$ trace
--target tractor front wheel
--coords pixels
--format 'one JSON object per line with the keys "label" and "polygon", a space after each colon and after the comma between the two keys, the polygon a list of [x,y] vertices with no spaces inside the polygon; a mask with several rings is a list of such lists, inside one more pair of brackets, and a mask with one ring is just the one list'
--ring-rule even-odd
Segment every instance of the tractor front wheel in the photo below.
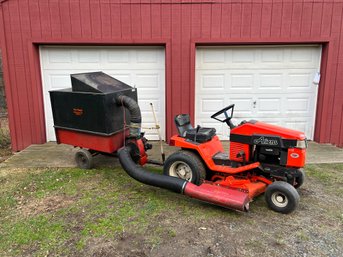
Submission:
{"label": "tractor front wheel", "polygon": [[165,175],[181,178],[191,182],[197,185],[200,185],[202,179],[205,179],[206,175],[206,170],[204,165],[202,161],[197,154],[189,151],[181,150],[174,153],[169,156],[165,162],[163,171]]}
{"label": "tractor front wheel", "polygon": [[82,169],[91,169],[93,165],[93,157],[91,153],[87,150],[85,149],[81,149],[77,151],[75,155],[75,160],[78,167]]}
{"label": "tractor front wheel", "polygon": [[300,168],[302,169],[298,169],[299,174],[298,175],[295,180],[296,184],[296,185],[293,187],[298,188],[303,185],[303,184],[305,180],[305,173],[304,169]]}
{"label": "tractor front wheel", "polygon": [[285,182],[281,181],[276,181],[267,187],[265,194],[265,199],[269,207],[273,210],[277,212],[283,213],[285,214],[293,212],[297,207],[299,202],[300,197],[296,189],[291,185]]}

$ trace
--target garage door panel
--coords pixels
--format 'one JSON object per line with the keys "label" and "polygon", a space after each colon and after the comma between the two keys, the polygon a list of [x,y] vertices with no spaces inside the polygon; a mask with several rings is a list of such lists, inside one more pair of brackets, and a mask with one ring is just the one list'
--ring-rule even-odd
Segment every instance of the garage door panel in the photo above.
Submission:
{"label": "garage door panel", "polygon": [[156,51],[152,50],[143,49],[139,51],[136,51],[136,59],[138,63],[144,64],[151,63],[158,64],[160,59],[158,58],[158,54]]}
{"label": "garage door panel", "polygon": [[293,129],[300,131],[306,131],[310,129],[308,125],[308,124],[307,120],[302,121],[298,120],[299,121],[285,121],[284,124],[285,127]]}
{"label": "garage door panel", "polygon": [[[142,109],[143,121],[143,126],[148,127],[155,126],[154,121],[149,102],[153,102],[157,117],[160,123],[163,140],[165,137],[165,108],[164,104],[165,96],[165,78],[164,49],[161,47],[82,47],[78,46],[68,47],[45,46],[40,48],[41,63],[42,71],[44,105],[45,109],[47,139],[54,141],[55,137],[53,129],[53,122],[49,95],[48,91],[71,87],[70,74],[97,71],[102,71],[117,79],[132,86],[138,87],[138,102]],[[150,130],[147,134],[148,138],[152,140],[158,139],[157,130]]]}
{"label": "garage door panel", "polygon": [[[308,138],[312,139],[317,95],[317,86],[313,84],[313,79],[320,66],[320,46],[259,46],[237,47],[201,47],[197,48],[196,69],[196,97],[195,118],[196,122],[208,123],[210,119],[209,110],[220,109],[229,104],[235,103],[234,123],[244,119],[256,119],[279,125],[304,131]],[[217,102],[212,99],[224,99]]]}
{"label": "garage door panel", "polygon": [[257,117],[264,116],[277,117],[276,115],[280,116],[280,115],[282,111],[281,109],[282,105],[282,101],[281,97],[276,97],[276,96],[272,98],[258,97],[256,99],[257,104],[256,105],[256,111],[255,116]]}
{"label": "garage door panel", "polygon": [[129,56],[129,51],[124,49],[120,50],[122,51],[104,51],[102,52],[106,55],[105,57],[108,63],[115,64],[128,64],[129,62],[130,57]]}
{"label": "garage door panel", "polygon": [[316,58],[315,57],[315,52],[311,51],[313,50],[309,48],[291,48],[290,51],[290,60],[291,62],[304,63],[305,65],[308,63],[313,63]]}
{"label": "garage door panel", "polygon": [[230,76],[231,80],[230,86],[229,86],[231,90],[246,90],[248,91],[253,89],[254,85],[254,74],[245,72],[246,73],[231,73]]}
{"label": "garage door panel", "polygon": [[270,72],[260,73],[259,75],[258,86],[258,90],[264,90],[268,92],[273,91],[279,91],[277,92],[283,91],[284,86],[283,88],[284,74],[281,72],[276,72]]}
{"label": "garage door panel", "polygon": [[224,63],[225,61],[225,51],[223,50],[213,50],[209,52],[204,52],[202,58],[202,63],[206,63],[206,64],[210,63],[215,64],[220,63]]}
{"label": "garage door panel", "polygon": [[291,98],[293,97],[287,97],[286,100],[286,113],[289,114],[304,114],[311,115],[311,107],[314,106],[310,104],[312,100],[306,97],[302,98],[297,97]]}
{"label": "garage door panel", "polygon": [[254,100],[253,99],[253,95],[249,94],[245,95],[241,94],[243,95],[237,95],[228,97],[226,104],[221,107],[218,106],[218,110],[221,108],[225,107],[226,105],[235,104],[234,115],[234,117],[239,118],[249,118],[253,116],[253,110],[252,108]]}
{"label": "garage door panel", "polygon": [[106,70],[102,70],[103,72],[108,74],[113,77],[129,85],[132,85],[133,77],[132,79],[133,74],[127,73],[121,73],[119,70],[119,73],[113,72],[107,72]]}
{"label": "garage door panel", "polygon": [[72,62],[72,51],[70,50],[65,51],[62,49],[57,49],[57,50],[52,52],[48,52],[47,55],[44,56],[43,60],[43,64],[48,64],[46,63],[53,64],[71,64]]}
{"label": "garage door panel", "polygon": [[287,86],[288,84],[287,90],[290,91],[294,91],[313,92],[313,87],[316,87],[312,82],[315,74],[314,74],[313,70],[301,70],[303,71],[295,70],[290,70],[288,74],[287,75],[287,82],[288,80]]}
{"label": "garage door panel", "polygon": [[254,49],[250,49],[248,48],[246,49],[237,49],[232,52],[232,58],[231,62],[234,64],[250,64],[256,62],[256,52]]}
{"label": "garage door panel", "polygon": [[284,60],[284,49],[280,48],[268,48],[261,51],[261,62],[264,64],[274,64],[272,65],[278,64],[282,65],[282,64]]}
{"label": "garage door panel", "polygon": [[95,50],[86,49],[84,50],[79,50],[76,52],[77,58],[78,59],[76,59],[78,63],[86,64],[90,64],[99,65],[99,64],[101,60],[101,55],[99,51]]}
{"label": "garage door panel", "polygon": [[221,91],[225,90],[225,73],[219,73],[218,71],[214,73],[210,72],[201,75],[200,80],[200,89],[204,91],[209,91],[213,92],[213,90],[216,90]]}
{"label": "garage door panel", "polygon": [[218,106],[224,106],[225,103],[225,99],[223,98],[201,98],[203,99],[199,99],[200,103],[200,110],[199,115],[204,115],[205,117],[209,115],[211,115],[218,111]]}
{"label": "garage door panel", "polygon": [[48,79],[50,80],[51,88],[53,90],[61,89],[64,88],[64,85],[68,85],[71,86],[70,77],[70,76],[63,74],[51,74]]}
{"label": "garage door panel", "polygon": [[140,90],[146,90],[150,89],[155,90],[160,89],[161,85],[161,81],[160,74],[155,73],[151,73],[143,74],[140,73],[136,74],[136,84],[137,88],[140,88]]}

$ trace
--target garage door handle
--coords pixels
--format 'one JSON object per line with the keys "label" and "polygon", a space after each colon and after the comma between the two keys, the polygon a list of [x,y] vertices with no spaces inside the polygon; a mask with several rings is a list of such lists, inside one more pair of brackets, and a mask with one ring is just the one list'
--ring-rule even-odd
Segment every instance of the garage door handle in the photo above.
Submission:
{"label": "garage door handle", "polygon": [[253,108],[256,108],[256,103],[258,102],[254,101],[253,102]]}

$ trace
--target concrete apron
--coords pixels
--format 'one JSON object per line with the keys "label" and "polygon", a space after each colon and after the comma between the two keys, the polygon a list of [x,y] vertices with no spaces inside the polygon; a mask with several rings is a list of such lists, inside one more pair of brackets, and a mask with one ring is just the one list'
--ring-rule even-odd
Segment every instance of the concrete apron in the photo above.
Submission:
{"label": "concrete apron", "polygon": [[[39,145],[32,145],[20,152],[16,153],[8,159],[0,164],[0,168],[28,168],[51,167],[76,167],[74,156],[78,148],[67,145],[58,145],[52,141],[48,143]],[[327,144],[318,144],[310,141],[307,153],[307,164],[332,163],[343,163],[343,149]],[[100,155],[94,156],[94,167],[116,167],[121,166],[116,158]],[[148,151],[149,159],[161,161],[161,158],[159,142],[153,141],[153,149]],[[169,146],[164,142],[164,150],[166,154],[166,157],[172,153],[178,150],[178,148]],[[229,142],[223,142],[224,149],[229,149]]]}

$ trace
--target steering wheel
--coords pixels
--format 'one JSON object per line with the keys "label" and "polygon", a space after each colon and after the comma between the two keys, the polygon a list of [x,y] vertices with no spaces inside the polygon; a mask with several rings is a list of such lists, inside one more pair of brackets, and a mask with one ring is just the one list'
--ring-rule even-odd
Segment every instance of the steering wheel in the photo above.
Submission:
{"label": "steering wheel", "polygon": [[[236,105],[232,104],[222,109],[211,116],[211,118],[215,119],[216,120],[224,123],[225,121],[230,128],[234,128],[235,127],[231,121],[231,120],[233,116],[234,106]],[[221,119],[217,118],[217,117],[222,114],[224,114],[225,118],[226,119]],[[231,113],[229,113],[229,110],[231,110]]]}

